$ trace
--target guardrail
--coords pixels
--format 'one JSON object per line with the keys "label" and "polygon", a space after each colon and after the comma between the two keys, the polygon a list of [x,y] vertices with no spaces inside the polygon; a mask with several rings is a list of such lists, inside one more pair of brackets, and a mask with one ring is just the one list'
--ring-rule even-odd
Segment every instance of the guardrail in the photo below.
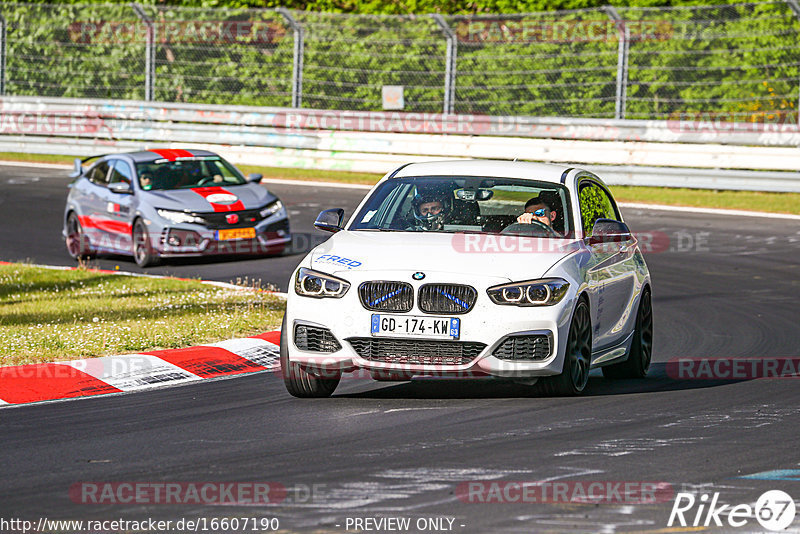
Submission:
{"label": "guardrail", "polygon": [[379,112],[353,112],[254,107],[25,97],[6,97],[0,100],[0,151],[86,155],[159,146],[180,147],[208,147],[238,163],[287,167],[385,172],[402,162],[457,158],[500,158],[577,164],[597,170],[611,184],[800,192],[800,130],[796,125],[744,126],[740,123],[671,121],[635,121]]}

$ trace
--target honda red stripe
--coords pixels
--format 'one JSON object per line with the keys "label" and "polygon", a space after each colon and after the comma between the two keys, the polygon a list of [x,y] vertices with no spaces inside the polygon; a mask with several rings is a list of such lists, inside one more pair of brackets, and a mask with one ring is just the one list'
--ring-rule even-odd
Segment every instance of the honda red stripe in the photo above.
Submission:
{"label": "honda red stripe", "polygon": [[90,216],[79,216],[79,221],[82,226],[87,229],[92,228],[108,232],[127,235],[131,233],[132,229],[132,225],[126,222],[108,219],[100,217]]}
{"label": "honda red stripe", "polygon": [[192,153],[186,150],[178,149],[151,149],[149,151],[154,153],[169,161],[174,161],[178,158],[190,158],[195,156]]}
{"label": "honda red stripe", "polygon": [[217,203],[213,202],[213,195],[229,195],[234,198],[237,197],[222,187],[201,187],[199,188],[193,188],[192,191],[204,197],[216,212],[221,212],[240,211],[245,209],[244,204],[237,198],[235,202],[229,204],[227,203]]}

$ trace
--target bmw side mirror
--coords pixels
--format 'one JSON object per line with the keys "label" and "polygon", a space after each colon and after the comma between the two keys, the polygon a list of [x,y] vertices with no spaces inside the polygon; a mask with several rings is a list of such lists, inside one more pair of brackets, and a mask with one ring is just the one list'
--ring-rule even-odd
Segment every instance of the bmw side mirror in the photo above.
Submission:
{"label": "bmw side mirror", "polygon": [[73,179],[77,178],[81,175],[83,171],[82,166],[82,162],[80,158],[75,158],[74,163],[74,168],[73,172],[69,174],[69,177]]}
{"label": "bmw side mirror", "polygon": [[632,239],[632,235],[628,226],[623,222],[610,219],[597,219],[593,227],[591,235],[589,238],[589,244],[616,242],[623,242]]}
{"label": "bmw side mirror", "polygon": [[108,189],[112,192],[118,194],[132,194],[133,192],[131,185],[127,182],[116,182],[108,185]]}
{"label": "bmw side mirror", "polygon": [[248,182],[257,184],[261,182],[263,178],[263,175],[259,173],[250,173],[252,174],[248,174],[247,179]]}
{"label": "bmw side mirror", "polygon": [[343,229],[344,209],[340,208],[328,209],[321,212],[317,217],[314,224],[315,227],[321,230],[334,233]]}

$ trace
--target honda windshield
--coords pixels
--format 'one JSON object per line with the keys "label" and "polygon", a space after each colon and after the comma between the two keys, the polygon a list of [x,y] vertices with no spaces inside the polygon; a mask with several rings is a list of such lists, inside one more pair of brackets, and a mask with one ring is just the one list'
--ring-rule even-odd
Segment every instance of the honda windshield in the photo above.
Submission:
{"label": "honda windshield", "polygon": [[216,157],[203,157],[181,158],[171,161],[165,159],[144,163],[137,163],[136,167],[140,185],[143,190],[165,190],[211,186],[228,186],[245,184],[246,180],[232,165],[223,159]]}

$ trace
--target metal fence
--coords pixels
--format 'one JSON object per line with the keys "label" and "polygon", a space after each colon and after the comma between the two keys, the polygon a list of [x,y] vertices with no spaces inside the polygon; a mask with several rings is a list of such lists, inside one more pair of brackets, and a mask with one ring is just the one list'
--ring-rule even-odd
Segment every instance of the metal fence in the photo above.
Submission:
{"label": "metal fence", "polygon": [[[381,110],[388,106],[409,112],[642,119],[665,119],[688,116],[715,121],[796,123],[800,85],[800,5],[794,0],[663,8],[607,8],[508,15],[443,16],[435,15],[376,16],[315,13],[282,9],[200,9],[136,4],[88,5],[0,4],[0,94],[268,106],[342,110]],[[385,89],[395,91],[384,100]]]}

